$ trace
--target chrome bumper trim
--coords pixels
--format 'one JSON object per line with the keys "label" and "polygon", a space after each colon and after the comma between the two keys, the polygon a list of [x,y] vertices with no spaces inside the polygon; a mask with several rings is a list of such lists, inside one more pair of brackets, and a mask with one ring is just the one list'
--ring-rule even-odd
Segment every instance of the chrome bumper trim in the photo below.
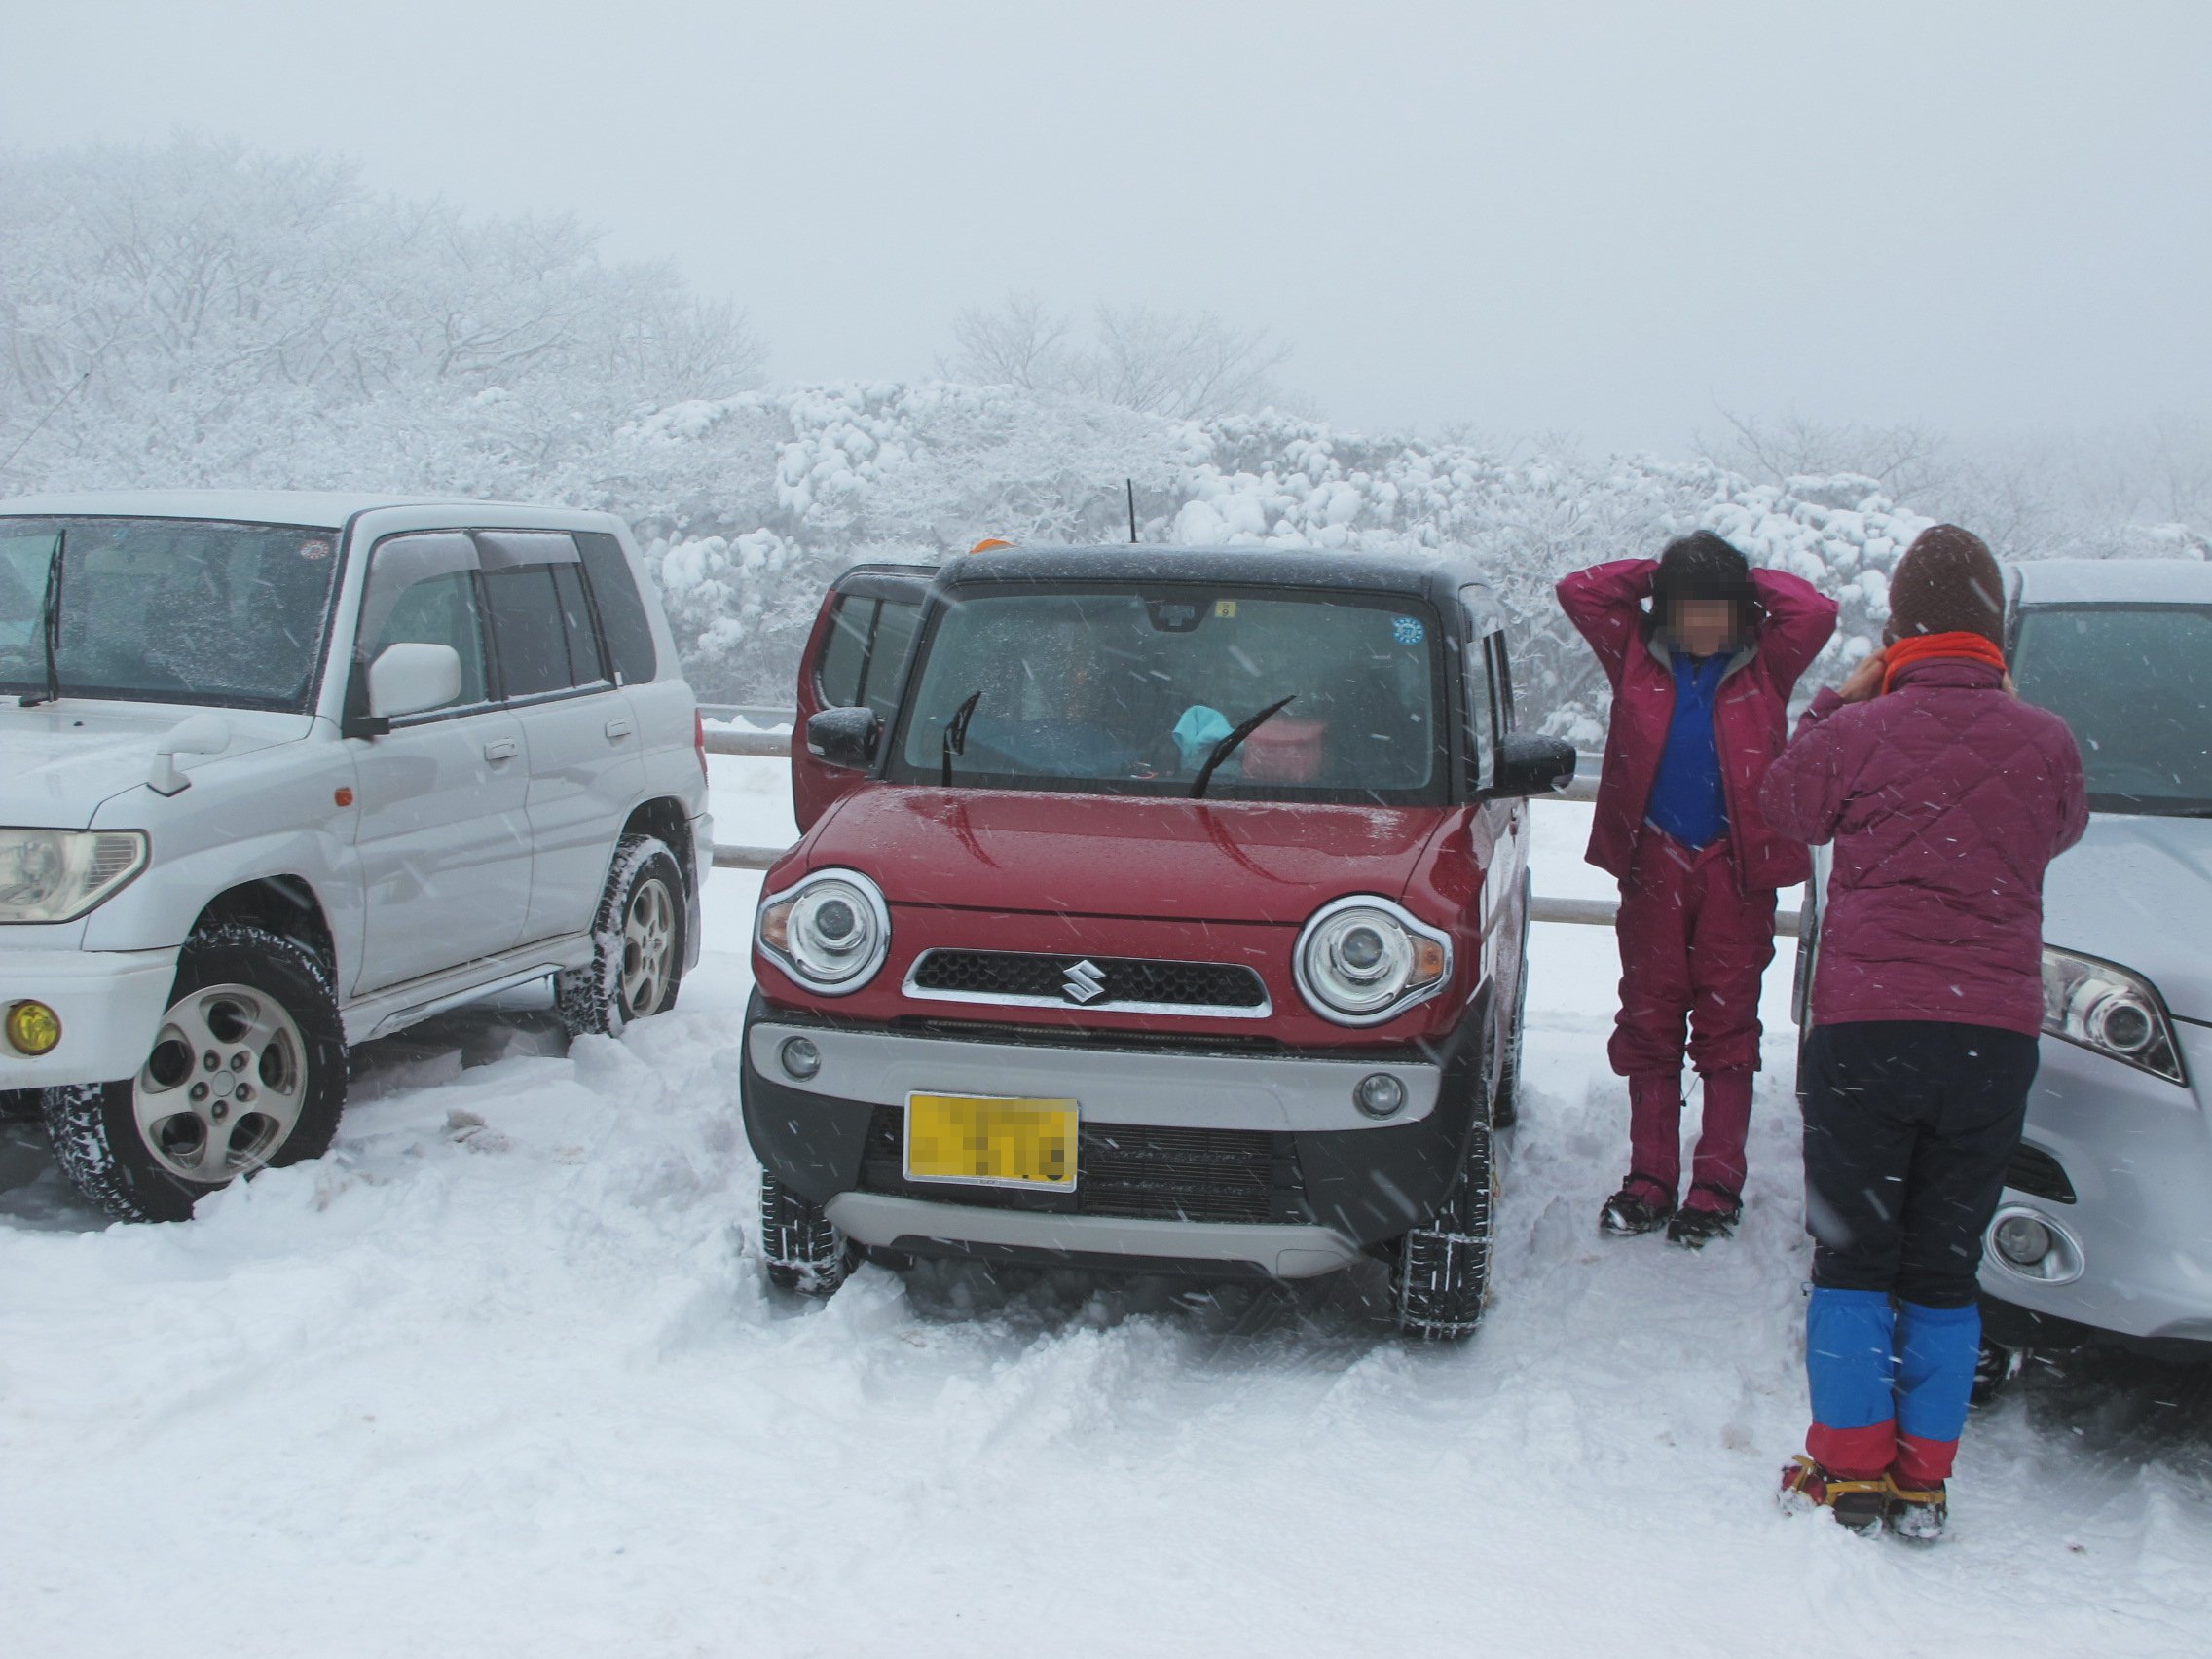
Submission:
{"label": "chrome bumper trim", "polygon": [[[1049,1031],[1035,1043],[1008,1043],[927,1037],[901,1032],[790,1024],[764,1018],[748,1032],[748,1054],[755,1071],[785,1088],[844,1100],[902,1107],[912,1092],[969,1092],[982,1095],[1073,1097],[1084,1122],[1282,1131],[1341,1131],[1389,1128],[1425,1120],[1436,1107],[1441,1082],[1438,1067],[1420,1060],[1191,1053],[1157,1050],[1051,1046]],[[1396,1078],[1406,1090],[1406,1105],[1387,1119],[1369,1118],[1354,1105],[1353,1090],[1361,1079],[1381,1071]],[[815,1075],[797,1080],[783,1070],[778,1050],[792,1037],[805,1037],[822,1057]]]}

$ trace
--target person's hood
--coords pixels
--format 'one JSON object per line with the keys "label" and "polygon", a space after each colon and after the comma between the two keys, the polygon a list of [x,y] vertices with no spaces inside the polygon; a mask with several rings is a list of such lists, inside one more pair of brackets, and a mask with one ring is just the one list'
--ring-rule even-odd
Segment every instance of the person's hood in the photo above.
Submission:
{"label": "person's hood", "polygon": [[2094,813],[2083,841],[2049,866],[2045,884],[2045,940],[2048,945],[2103,959],[2133,971],[2153,982],[2175,1016],[2201,1022],[2212,1021],[2212,819]]}
{"label": "person's hood", "polygon": [[181,754],[176,760],[187,777],[217,761],[306,736],[313,723],[311,716],[65,698],[57,703],[23,710],[12,698],[0,703],[0,827],[74,829],[90,828],[102,802],[148,784],[161,739],[188,719],[212,715],[228,728],[230,745],[219,754]]}
{"label": "person's hood", "polygon": [[892,904],[1202,921],[1301,924],[1323,903],[1353,892],[1398,898],[1405,892],[1426,844],[1449,816],[1438,809],[1198,801],[1169,798],[882,787],[861,789],[837,804],[807,838],[807,866],[854,867],[875,879]]}

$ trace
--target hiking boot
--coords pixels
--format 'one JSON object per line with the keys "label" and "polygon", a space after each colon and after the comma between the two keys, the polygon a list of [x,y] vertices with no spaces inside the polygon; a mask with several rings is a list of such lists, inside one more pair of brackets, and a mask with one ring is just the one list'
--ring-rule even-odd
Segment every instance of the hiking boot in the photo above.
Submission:
{"label": "hiking boot", "polygon": [[1731,1236],[1742,1216],[1742,1205],[1739,1196],[1714,1184],[1700,1183],[1692,1186],[1688,1199],[1674,1215],[1668,1227],[1668,1241],[1694,1249],[1701,1248],[1714,1238]]}
{"label": "hiking boot", "polygon": [[1933,1543],[1942,1536],[1947,1524],[1947,1500],[1944,1481],[1921,1482],[1903,1480],[1893,1471],[1890,1477],[1890,1503],[1884,1520],[1888,1530],[1899,1539],[1916,1543]]}
{"label": "hiking boot", "polygon": [[1618,1236],[1630,1236],[1650,1233],[1664,1227],[1677,1210],[1673,1193],[1652,1177],[1632,1174],[1602,1209],[1600,1224],[1602,1233]]}
{"label": "hiking boot", "polygon": [[1865,1536],[1880,1531],[1892,1505],[1892,1488],[1887,1475],[1866,1479],[1839,1479],[1808,1456],[1800,1455],[1782,1470],[1779,1502],[1786,1515],[1826,1510],[1838,1524]]}

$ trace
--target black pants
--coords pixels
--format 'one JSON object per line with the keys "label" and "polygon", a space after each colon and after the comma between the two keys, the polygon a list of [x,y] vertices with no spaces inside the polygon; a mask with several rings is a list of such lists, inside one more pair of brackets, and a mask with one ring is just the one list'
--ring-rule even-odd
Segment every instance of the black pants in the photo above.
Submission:
{"label": "black pants", "polygon": [[1932,1021],[1880,1021],[1819,1026],[1805,1037],[1800,1077],[1808,1230],[1816,1240],[1813,1282],[1823,1288],[1886,1292],[1930,1308],[1963,1307],[1974,1302],[1982,1237],[2001,1196],[2006,1168],[2019,1142],[2028,1092],[2038,1064],[2038,1042],[2025,1034],[1984,1026]]}

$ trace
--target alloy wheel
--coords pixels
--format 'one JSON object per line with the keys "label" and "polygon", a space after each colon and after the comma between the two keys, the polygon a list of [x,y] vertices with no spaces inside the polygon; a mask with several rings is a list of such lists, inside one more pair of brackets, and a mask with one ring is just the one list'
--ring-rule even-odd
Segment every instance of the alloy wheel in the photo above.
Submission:
{"label": "alloy wheel", "polygon": [[184,1180],[214,1187],[261,1167],[283,1146],[297,1123],[305,1095],[307,1044],[295,1018],[266,991],[231,982],[190,992],[168,1010],[145,1066],[132,1083],[134,1115],[146,1149],[163,1167]]}
{"label": "alloy wheel", "polygon": [[625,1010],[630,1017],[643,1017],[658,1012],[667,998],[676,934],[675,903],[665,881],[650,877],[638,885],[627,908],[624,922],[621,989]]}

